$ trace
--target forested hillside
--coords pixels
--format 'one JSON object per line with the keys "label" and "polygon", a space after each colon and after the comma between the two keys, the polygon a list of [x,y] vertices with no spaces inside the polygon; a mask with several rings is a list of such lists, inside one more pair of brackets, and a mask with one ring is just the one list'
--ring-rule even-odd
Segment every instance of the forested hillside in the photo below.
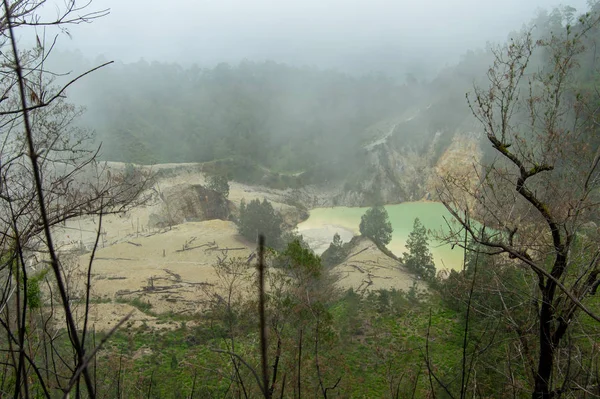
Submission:
{"label": "forested hillside", "polygon": [[[464,99],[475,83],[485,81],[486,70],[494,60],[493,43],[484,48],[475,49],[464,54],[457,65],[446,66],[432,81],[418,81],[411,75],[401,82],[381,74],[352,75],[316,67],[297,67],[270,61],[244,61],[232,65],[223,63],[213,67],[183,66],[173,63],[141,61],[125,64],[117,61],[88,76],[69,89],[69,100],[88,109],[79,123],[96,131],[96,143],[102,143],[101,159],[142,164],[219,161],[213,167],[235,179],[252,183],[273,183],[264,174],[272,173],[285,175],[285,181],[276,180],[279,187],[297,187],[308,183],[341,182],[352,176],[347,187],[373,191],[371,180],[383,180],[379,184],[397,186],[392,195],[402,198],[419,198],[427,192],[426,187],[415,188],[415,181],[404,181],[385,169],[393,157],[396,171],[419,162],[412,158],[420,157],[424,164],[415,166],[428,176],[458,133],[471,133],[478,130]],[[575,20],[574,8],[542,12],[523,29],[532,31],[533,37],[541,38],[559,30],[567,23]],[[53,53],[48,62],[49,67],[62,72],[83,71],[102,63],[104,59],[88,60],[78,53]],[[384,159],[374,159],[367,153],[375,148],[371,143],[388,143]],[[390,120],[391,132],[377,130],[377,125]],[[543,66],[544,58],[537,53],[532,64]],[[524,30],[510,33],[514,38],[523,34]]]}
{"label": "forested hillside", "polygon": [[[204,162],[223,159],[249,160],[258,166],[286,173],[302,172],[313,167],[329,169],[335,165],[343,168],[349,154],[355,153],[363,139],[362,133],[369,125],[398,113],[414,101],[414,90],[405,85],[400,85],[382,75],[355,77],[336,72],[307,67],[299,68],[273,62],[242,62],[237,65],[221,64],[213,68],[183,67],[176,64],[139,61],[133,64],[115,64],[107,66],[71,91],[72,99],[88,108],[84,121],[95,127],[98,140],[104,142],[102,159],[146,164],[172,162]],[[74,54],[69,54],[65,57],[75,59],[81,69],[87,62]]]}
{"label": "forested hillside", "polygon": [[[88,76],[69,89],[69,99],[87,109],[79,123],[95,130],[96,143],[102,143],[100,159],[144,164],[194,162],[212,162],[208,167],[239,181],[289,187],[299,187],[307,183],[345,182],[348,190],[373,192],[372,183],[405,186],[392,193],[400,200],[423,195],[423,189],[406,188],[415,182],[399,183],[384,170],[383,161],[370,156],[377,144],[389,144],[385,149],[404,164],[415,163],[408,153],[422,158],[430,170],[471,115],[464,103],[464,95],[472,86],[473,81],[482,77],[492,57],[489,49],[472,51],[464,55],[458,65],[446,67],[434,80],[420,82],[410,76],[402,82],[380,74],[355,76],[315,67],[297,67],[269,61],[260,62],[246,61],[233,65],[223,63],[211,68],[145,61],[127,64],[115,62]],[[105,61],[100,58],[92,62],[79,53],[56,53],[49,60],[49,66],[60,71],[84,71]],[[267,178],[269,174],[281,174],[282,178]],[[370,198],[358,200],[368,204]]]}

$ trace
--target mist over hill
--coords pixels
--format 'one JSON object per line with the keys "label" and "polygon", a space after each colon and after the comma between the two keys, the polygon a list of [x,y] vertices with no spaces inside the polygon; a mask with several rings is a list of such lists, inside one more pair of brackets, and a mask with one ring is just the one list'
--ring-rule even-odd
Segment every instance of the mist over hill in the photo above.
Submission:
{"label": "mist over hill", "polygon": [[[398,79],[382,73],[354,74],[316,67],[301,67],[274,61],[243,61],[236,63],[220,63],[213,67],[144,60],[131,63],[115,61],[76,83],[68,92],[70,101],[87,108],[79,123],[95,130],[96,144],[102,144],[100,159],[143,164],[186,162],[214,163],[207,168],[239,181],[280,187],[298,188],[308,184],[327,184],[333,181],[354,194],[336,199],[336,203],[365,204],[373,201],[384,186],[382,199],[393,202],[421,198],[430,191],[426,182],[458,133],[474,138],[474,122],[464,94],[473,90],[473,84],[486,84],[486,72],[494,58],[494,43],[464,53],[456,64],[444,67],[429,79],[419,79],[412,72]],[[566,8],[561,11],[542,12],[521,30],[514,30],[509,34],[517,38],[529,31],[538,38],[560,29],[574,17],[576,9]],[[61,71],[73,71],[70,75],[57,78],[58,82],[107,61],[101,57],[92,61],[78,51],[56,52],[48,60],[49,67]],[[543,55],[537,55],[534,63],[543,64]]]}
{"label": "mist over hill", "polygon": [[469,397],[550,399],[600,397],[600,301],[600,72],[597,46],[600,41],[600,0],[560,7],[553,1],[429,0],[421,1],[357,0],[291,1],[95,0],[93,4],[36,0],[4,0],[0,26],[0,331],[0,397],[148,398],[361,397],[370,398]]}

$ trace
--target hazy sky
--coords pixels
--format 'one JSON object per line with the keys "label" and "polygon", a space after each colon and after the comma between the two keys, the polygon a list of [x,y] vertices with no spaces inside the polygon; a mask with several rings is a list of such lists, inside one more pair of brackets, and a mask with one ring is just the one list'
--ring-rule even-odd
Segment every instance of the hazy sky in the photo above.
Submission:
{"label": "hazy sky", "polygon": [[389,70],[402,66],[415,69],[424,68],[424,63],[453,61],[465,50],[484,46],[487,41],[504,41],[510,30],[519,28],[533,17],[540,7],[550,9],[562,3],[574,6],[580,11],[586,11],[586,0],[436,0],[160,0],[93,0],[94,9],[111,8],[111,14],[91,24],[72,27],[73,39],[62,37],[59,49],[78,49],[91,58],[102,53],[106,58],[132,62],[140,59],[183,62],[209,65],[221,61],[235,62],[245,58],[258,60],[269,59],[296,64],[305,64],[353,70]]}

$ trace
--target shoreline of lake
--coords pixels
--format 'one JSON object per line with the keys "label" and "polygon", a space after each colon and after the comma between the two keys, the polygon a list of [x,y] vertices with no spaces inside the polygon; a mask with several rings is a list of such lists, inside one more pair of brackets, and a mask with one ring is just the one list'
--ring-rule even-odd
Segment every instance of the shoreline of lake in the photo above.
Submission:
{"label": "shoreline of lake", "polygon": [[[349,234],[358,235],[361,216],[365,213],[368,207],[339,207],[315,208],[310,210],[308,219],[298,224],[297,228],[316,253],[322,253],[328,246],[336,232],[340,235],[344,243],[350,240]],[[385,205],[393,228],[392,239],[388,247],[395,255],[400,257],[406,251],[405,243],[413,227],[414,220],[417,216],[423,225],[430,231],[445,234],[450,230],[446,224],[454,219],[442,203],[431,201],[416,201],[390,205]],[[429,234],[429,245],[437,270],[451,269],[462,270],[463,254],[460,248],[452,249],[451,245],[443,243]]]}

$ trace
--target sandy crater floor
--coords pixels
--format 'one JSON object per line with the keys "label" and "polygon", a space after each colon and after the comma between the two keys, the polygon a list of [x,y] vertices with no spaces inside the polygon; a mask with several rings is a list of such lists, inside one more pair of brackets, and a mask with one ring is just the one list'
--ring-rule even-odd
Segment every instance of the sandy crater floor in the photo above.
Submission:
{"label": "sandy crater floor", "polygon": [[[133,311],[127,325],[135,327],[143,325],[156,329],[177,327],[178,323],[161,321],[155,316],[164,313],[196,313],[203,309],[212,295],[222,290],[222,282],[214,268],[219,259],[241,258],[244,263],[254,251],[254,245],[239,235],[234,222],[218,220],[185,223],[162,229],[148,227],[149,215],[161,205],[154,202],[134,209],[123,215],[108,215],[103,218],[100,238],[92,268],[92,304],[90,309],[91,323],[98,330],[109,330],[126,315]],[[362,240],[347,260],[333,270],[339,279],[337,285],[342,289],[352,288],[359,293],[381,288],[409,290],[415,277],[400,269],[396,261],[384,255],[369,240]],[[78,256],[66,256],[65,266],[72,296],[83,298],[90,253],[97,235],[98,219],[84,218],[80,220],[72,220],[54,231],[56,244],[65,252],[79,248],[88,252]],[[275,208],[284,209],[290,205],[276,202],[282,198],[273,192],[262,193],[246,185],[231,183],[230,199],[238,206],[241,199],[266,198],[274,202]],[[179,184],[202,184],[206,178],[195,168],[187,169],[175,164],[177,173],[156,183],[161,188]],[[338,226],[332,226],[330,230],[317,232],[301,231],[318,254],[325,250]],[[250,262],[244,282],[237,288],[251,295],[254,290],[254,263]],[[352,232],[344,229],[342,238],[346,241],[351,238]],[[139,303],[151,305],[148,311],[139,310]],[[82,312],[81,306],[77,310],[80,319]],[[131,306],[136,302],[138,307]]]}

